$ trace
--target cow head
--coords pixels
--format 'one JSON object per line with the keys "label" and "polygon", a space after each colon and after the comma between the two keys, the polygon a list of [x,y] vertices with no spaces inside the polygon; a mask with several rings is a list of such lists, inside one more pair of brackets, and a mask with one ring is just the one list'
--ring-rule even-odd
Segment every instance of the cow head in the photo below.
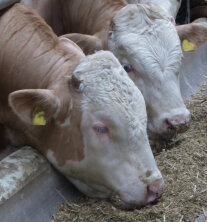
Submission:
{"label": "cow head", "polygon": [[175,27],[170,20],[161,9],[152,4],[139,4],[135,5],[131,4],[121,9],[114,17],[111,29],[109,43],[109,48],[121,62],[131,78],[141,91],[145,99],[148,115],[148,127],[150,135],[156,135],[158,134],[166,137],[170,137],[179,132],[183,132],[187,129],[190,118],[189,112],[186,108],[182,99],[179,87],[179,72],[182,59],[182,51],[177,33]]}
{"label": "cow head", "polygon": [[[48,89],[36,90],[17,91],[9,95],[9,103],[13,110],[21,119],[29,124],[32,124],[31,109],[33,102],[44,111],[47,122],[46,126],[42,126],[42,133],[44,141],[49,140],[42,145],[47,145],[47,157],[53,164],[58,169],[82,191],[89,196],[106,198],[116,194],[120,196],[123,201],[131,206],[143,205],[153,201],[162,194],[163,188],[163,180],[161,174],[156,165],[148,140],[146,130],[147,118],[144,99],[142,95],[138,89],[130,79],[116,58],[109,52],[100,51],[90,56],[83,58],[68,81],[69,93],[65,90],[69,103],[66,102],[68,110],[65,120],[60,120],[63,111],[61,99],[57,95],[56,88],[52,91]],[[43,133],[44,127],[47,136]],[[64,88],[65,84],[58,87]]]}
{"label": "cow head", "polygon": [[140,92],[126,74],[117,61],[108,52],[105,58],[101,52],[92,56],[90,56],[77,67],[73,74],[81,83],[80,87],[83,94],[82,107],[81,130],[82,130],[84,149],[84,159],[80,162],[76,162],[68,161],[64,168],[66,171],[68,168],[76,170],[73,178],[70,177],[72,182],[83,192],[94,197],[108,197],[117,193],[125,203],[132,205],[142,205],[154,199],[156,194],[159,196],[163,187],[163,183],[161,175],[155,164],[148,141],[146,131],[146,124],[147,120],[144,100]]}
{"label": "cow head", "polygon": [[[108,48],[113,52],[136,85],[142,93],[144,97],[147,109],[148,117],[148,123],[149,135],[154,137],[161,136],[168,138],[173,136],[178,133],[184,132],[188,128],[190,117],[189,111],[186,108],[180,93],[179,82],[179,72],[183,54],[181,49],[180,40],[169,16],[165,16],[165,12],[161,9],[152,4],[129,4],[118,11],[112,19],[111,25],[108,38]],[[84,46],[95,51],[101,47],[100,35],[91,36],[80,34],[71,34],[67,36],[80,45],[84,50]],[[93,38],[93,44],[90,43]]]}

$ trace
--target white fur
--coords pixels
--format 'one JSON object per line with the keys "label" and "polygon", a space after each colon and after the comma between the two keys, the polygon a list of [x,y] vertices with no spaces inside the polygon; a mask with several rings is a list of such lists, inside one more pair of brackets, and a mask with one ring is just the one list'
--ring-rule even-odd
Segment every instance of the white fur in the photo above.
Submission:
{"label": "white fur", "polygon": [[196,23],[201,24],[205,26],[207,26],[207,18],[201,18],[194,20],[193,23]]}
{"label": "white fur", "polygon": [[162,134],[163,129],[162,128],[163,118],[170,118],[174,115],[181,114],[188,115],[189,113],[184,104],[179,87],[179,72],[182,59],[183,56],[178,35],[174,26],[162,10],[153,5],[140,4],[136,5],[131,4],[120,10],[113,19],[113,28],[111,38],[109,41],[109,48],[121,62],[126,61],[133,66],[135,72],[130,76],[142,93],[146,103],[148,115],[149,129],[154,133]]}
{"label": "white fur", "polygon": [[[69,116],[63,121],[65,122],[61,122],[58,120],[56,120],[56,125],[57,125],[61,128],[65,128],[69,126],[70,126],[71,122],[70,121],[70,116]],[[73,102],[72,97],[68,108],[68,112],[70,113],[73,108]],[[59,108],[58,115],[60,110]]]}
{"label": "white fur", "polygon": [[181,0],[179,3],[177,0],[127,0],[128,3],[130,3],[134,4],[150,2],[157,5],[163,9],[167,14],[171,15],[175,19],[181,4]]}
{"label": "white fur", "polygon": [[69,111],[71,111],[73,108],[73,102],[72,97],[70,103],[69,107]]}
{"label": "white fur", "polygon": [[[117,59],[110,53],[101,51],[84,59],[72,74],[81,81],[81,89],[83,94],[81,130],[82,131],[84,147],[84,158],[81,162],[68,160],[63,167],[59,167],[51,151],[46,155],[52,163],[83,192],[90,196],[101,197],[108,197],[114,194],[118,194],[122,199],[126,203],[139,205],[146,204],[147,185],[158,180],[162,181],[162,176],[156,165],[148,140],[146,130],[147,117],[144,100],[140,92],[120,65]],[[102,134],[98,134],[92,129],[95,124],[103,124],[109,128],[109,135]],[[151,177],[146,176],[146,171],[152,171]],[[139,179],[144,177],[144,180]]]}
{"label": "white fur", "polygon": [[59,127],[64,128],[70,126],[70,117],[67,117],[64,122],[60,123],[62,122],[56,120],[56,123]]}

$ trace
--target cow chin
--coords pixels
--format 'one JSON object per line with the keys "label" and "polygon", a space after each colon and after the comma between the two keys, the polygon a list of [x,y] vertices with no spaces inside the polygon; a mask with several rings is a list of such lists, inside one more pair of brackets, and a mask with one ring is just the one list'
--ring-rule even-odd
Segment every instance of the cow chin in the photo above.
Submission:
{"label": "cow chin", "polygon": [[[83,182],[80,180],[72,178],[68,178],[76,187],[76,188],[87,196],[93,198],[107,199],[111,201],[114,206],[123,210],[130,210],[139,209],[144,206],[148,204],[147,199],[147,188],[145,185],[139,186],[139,189],[135,186],[134,192],[128,189],[120,190],[113,191],[101,185],[93,184],[88,185],[88,184]],[[136,192],[139,191],[138,193]],[[136,193],[137,195],[134,194]]]}
{"label": "cow chin", "polygon": [[157,129],[158,130],[154,130],[151,126],[151,124],[149,124],[147,131],[149,139],[156,142],[163,141],[168,141],[173,139],[178,133],[175,129],[171,130],[173,129],[163,132],[164,131]]}
{"label": "cow chin", "polygon": [[153,119],[148,122],[148,135],[151,140],[169,140],[176,136],[178,134],[184,133],[185,132],[189,129],[190,121],[190,114],[188,110],[186,109],[181,109],[182,113],[181,111],[179,115],[179,112],[174,112],[178,115],[172,115],[168,118],[167,119],[166,115],[161,115],[161,117]]}
{"label": "cow chin", "polygon": [[132,211],[136,209],[140,209],[146,205],[146,203],[142,202],[144,203],[135,204],[126,202],[122,200],[117,196],[111,198],[111,203],[112,201],[113,205],[122,210],[128,211]]}
{"label": "cow chin", "polygon": [[177,134],[176,131],[172,132],[173,131],[166,133],[168,132],[160,134],[152,131],[151,132],[148,128],[148,133],[149,139],[156,142],[167,141],[171,140],[175,137],[176,137]]}
{"label": "cow chin", "polygon": [[112,194],[112,192],[104,186],[98,185],[92,184],[94,185],[89,185],[77,179],[69,178],[68,178],[78,189],[80,191],[86,195],[92,198],[100,198],[105,199],[109,198]]}

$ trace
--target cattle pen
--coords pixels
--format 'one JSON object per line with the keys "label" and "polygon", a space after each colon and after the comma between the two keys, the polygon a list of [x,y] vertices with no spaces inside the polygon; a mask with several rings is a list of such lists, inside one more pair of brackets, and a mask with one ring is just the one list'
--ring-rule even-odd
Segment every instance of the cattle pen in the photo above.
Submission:
{"label": "cattle pen", "polygon": [[118,200],[106,201],[82,197],[73,203],[67,201],[63,204],[59,206],[59,212],[53,216],[53,222],[74,221],[120,221],[127,222],[148,221],[159,222],[163,221],[178,222],[186,221],[203,222],[207,221],[207,83],[207,74],[206,72],[207,64],[206,60],[207,44],[196,52],[185,54],[184,62],[182,67],[181,80],[181,86],[182,94],[186,101],[186,104],[190,111],[192,116],[191,128],[185,134],[179,135],[174,139],[167,143],[152,144],[152,148],[159,168],[164,175],[166,185],[166,189],[164,195],[156,204],[132,211],[126,212],[116,207]]}
{"label": "cattle pen", "polygon": [[[12,184],[10,184],[10,190],[5,193],[5,190],[0,190],[1,204],[0,208],[1,222],[16,221],[26,222],[47,221],[59,222],[66,221],[153,221],[192,221],[203,222],[207,220],[207,124],[207,87],[205,83],[207,75],[207,64],[206,60],[207,56],[207,45],[205,45],[196,52],[186,53],[184,59],[181,75],[181,89],[187,105],[192,114],[192,124],[190,129],[187,133],[178,136],[168,144],[155,145],[153,148],[156,160],[164,176],[166,187],[164,195],[156,204],[132,211],[123,211],[116,207],[117,200],[115,205],[108,201],[87,198],[82,196],[78,191],[48,164],[44,158],[30,148],[25,147],[19,151],[13,153],[6,157],[2,156],[0,163],[2,178],[6,174],[12,173],[12,169],[4,171],[6,162],[14,166],[15,160],[22,163],[25,169],[23,178],[17,180],[15,189],[12,189]],[[31,163],[32,158],[36,161]],[[22,155],[24,155],[25,161],[23,160]]]}
{"label": "cattle pen", "polygon": [[[23,147],[19,149],[15,147],[9,146],[0,151],[0,222],[45,222],[49,221],[54,222],[115,222],[190,222],[207,222],[207,59],[207,43],[196,51],[184,53],[180,78],[181,93],[184,99],[187,107],[191,113],[191,124],[190,128],[186,133],[179,135],[167,142],[152,143],[151,146],[158,166],[163,175],[165,183],[165,190],[163,196],[154,203],[146,206],[142,208],[129,211],[122,210],[120,200],[115,196],[109,200],[93,199],[87,197],[82,194],[63,176],[53,168],[47,160],[36,150],[28,146]],[[2,0],[3,3],[8,1]],[[18,2],[14,0],[10,2]]]}
{"label": "cattle pen", "polygon": [[53,222],[74,221],[121,221],[125,222],[150,221],[157,222],[166,221],[175,222],[188,221],[203,222],[207,221],[207,148],[207,139],[206,135],[207,131],[207,86],[202,88],[202,92],[195,97],[193,101],[186,103],[192,114],[192,124],[190,130],[183,135],[179,135],[174,140],[167,144],[159,145],[157,148],[163,150],[158,151],[155,145],[154,150],[155,158],[161,171],[164,175],[166,185],[166,189],[163,196],[156,204],[147,206],[143,208],[128,212],[121,210],[112,203],[107,201],[99,200],[95,200],[83,197],[73,203],[65,202],[65,205],[59,205],[59,212],[53,216]]}

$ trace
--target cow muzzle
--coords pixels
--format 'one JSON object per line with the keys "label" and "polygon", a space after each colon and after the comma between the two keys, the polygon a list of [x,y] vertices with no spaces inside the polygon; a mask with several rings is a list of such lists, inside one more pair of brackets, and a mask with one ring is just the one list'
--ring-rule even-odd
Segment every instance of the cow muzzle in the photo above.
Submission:
{"label": "cow muzzle", "polygon": [[184,111],[186,112],[182,112],[182,114],[168,115],[164,115],[153,120],[151,125],[151,123],[148,124],[148,134],[149,138],[155,141],[159,141],[163,139],[165,140],[169,140],[171,139],[178,134],[186,132],[189,129],[191,116],[188,110]]}
{"label": "cow muzzle", "polygon": [[187,115],[177,115],[169,118],[165,118],[162,122],[162,129],[164,133],[164,134],[174,136],[174,135],[179,133],[183,133],[188,130],[190,123],[190,114],[185,114]]}
{"label": "cow muzzle", "polygon": [[164,182],[162,180],[158,180],[147,186],[147,203],[151,203],[153,202],[162,196],[164,189]]}
{"label": "cow muzzle", "polygon": [[[123,210],[130,210],[139,209],[145,206],[154,202],[159,199],[162,195],[164,191],[164,182],[162,178],[160,179],[158,179],[152,182],[147,184],[145,189],[145,198],[141,201],[137,202],[134,198],[134,200],[127,200],[129,201],[124,200],[121,198],[122,200],[112,197],[112,201],[114,205]],[[119,195],[120,197],[122,196],[120,195]],[[115,203],[114,201],[115,199]]]}

